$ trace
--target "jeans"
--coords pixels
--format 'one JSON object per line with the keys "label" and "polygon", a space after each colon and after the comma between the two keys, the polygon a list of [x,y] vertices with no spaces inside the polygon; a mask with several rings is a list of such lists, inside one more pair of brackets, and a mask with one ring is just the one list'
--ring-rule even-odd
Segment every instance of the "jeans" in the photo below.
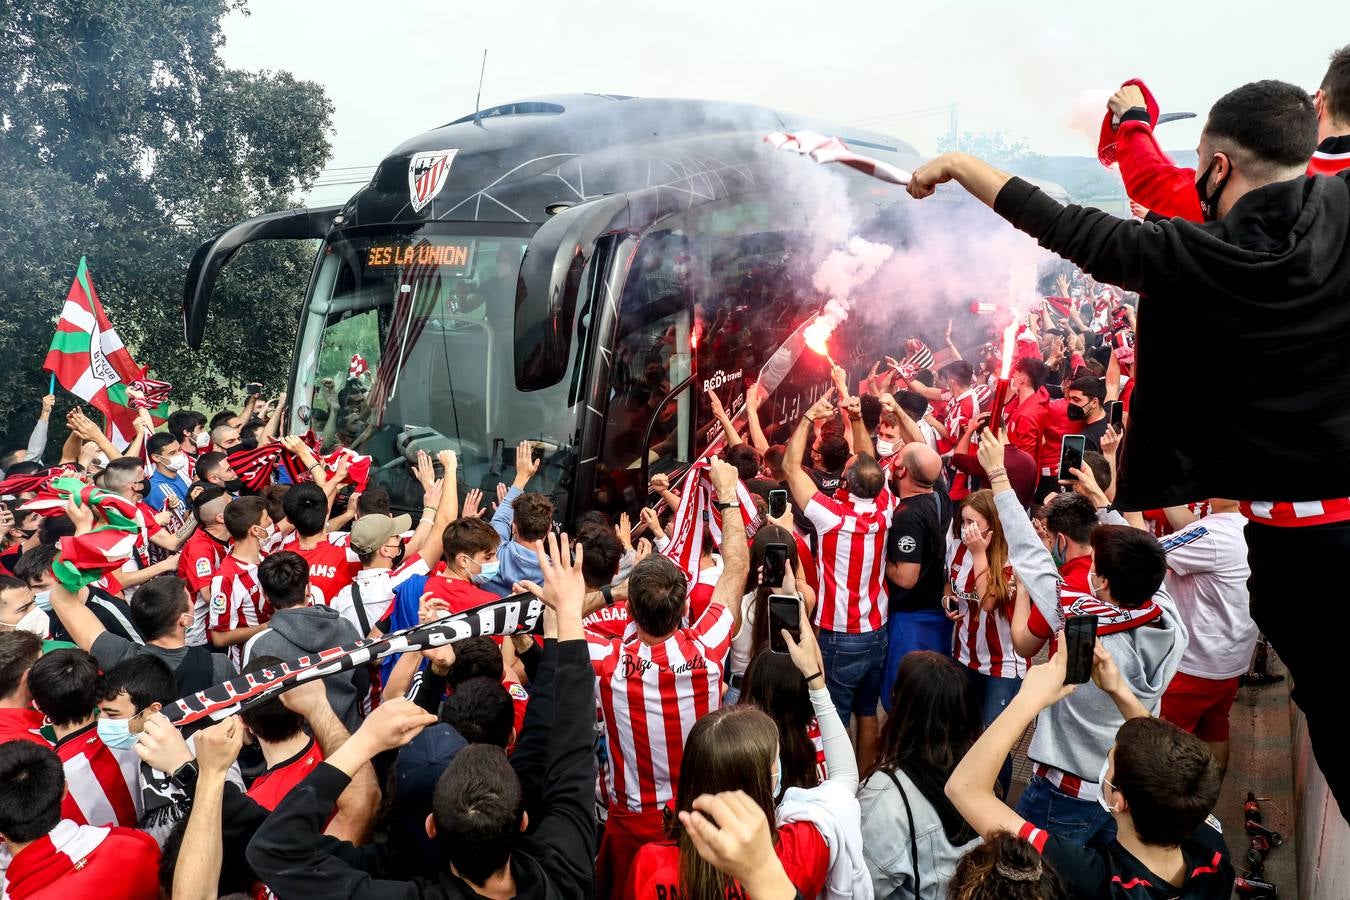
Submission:
{"label": "jeans", "polygon": [[891,712],[891,696],[901,660],[907,653],[917,650],[929,650],[951,656],[954,624],[939,610],[919,610],[919,611],[891,613],[888,623],[889,647],[887,652],[881,700],[887,714]]}
{"label": "jeans", "polygon": [[[1021,679],[985,675],[971,669],[966,669],[975,701],[981,705],[981,715],[982,725],[987,729],[1017,694],[1021,685]],[[1003,796],[1007,797],[1011,783],[1012,767],[1012,759],[1010,754],[1005,760],[999,774],[998,782],[1002,789]]]}
{"label": "jeans", "polygon": [[875,717],[879,698],[887,650],[887,631],[879,631],[855,634],[821,629],[818,638],[828,690],[844,726],[848,726],[853,712],[863,717]]}
{"label": "jeans", "polygon": [[1344,818],[1350,821],[1350,762],[1347,758],[1341,730],[1344,720],[1344,639],[1340,629],[1319,621],[1318,611],[1290,599],[1326,596],[1328,570],[1318,563],[1334,566],[1334,561],[1350,558],[1350,522],[1304,527],[1275,527],[1249,521],[1245,529],[1251,573],[1249,584],[1251,615],[1288,669],[1294,684],[1291,697],[1304,713],[1312,751]]}
{"label": "jeans", "polygon": [[1099,833],[1105,838],[1115,837],[1116,829],[1114,819],[1096,799],[1081,799],[1062,793],[1043,777],[1034,775],[1017,803],[1016,812],[1033,825],[1082,846]]}

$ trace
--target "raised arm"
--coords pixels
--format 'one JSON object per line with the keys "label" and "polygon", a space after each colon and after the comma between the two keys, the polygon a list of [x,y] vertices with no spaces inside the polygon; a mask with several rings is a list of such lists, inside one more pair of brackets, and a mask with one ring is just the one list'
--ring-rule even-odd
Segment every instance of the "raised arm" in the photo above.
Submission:
{"label": "raised arm", "polygon": [[1059,650],[1047,663],[1031,667],[1024,678],[1020,690],[957,765],[947,783],[945,793],[968,824],[987,839],[1000,830],[1017,835],[1026,821],[995,794],[1002,763],[1041,711],[1073,691],[1073,686],[1064,684],[1067,667],[1067,657],[1061,633]]}
{"label": "raised arm", "polygon": [[851,445],[854,453],[865,453],[875,458],[876,452],[869,432],[862,418],[860,397],[852,396],[843,401],[842,406],[850,422],[852,438]]}
{"label": "raised arm", "polygon": [[987,431],[981,437],[978,458],[987,474],[990,486],[994,493],[1000,524],[1004,531],[1010,560],[1016,574],[1044,619],[1053,627],[1060,621],[1059,602],[1059,574],[1050,555],[1012,489],[1004,464],[1004,445]]}
{"label": "raised arm", "polygon": [[705,392],[709,400],[713,415],[721,426],[728,448],[744,442],[732,422],[715,390],[709,389]]}
{"label": "raised arm", "polygon": [[238,756],[242,743],[244,728],[237,716],[233,716],[203,730],[195,738],[196,758],[199,769],[189,817],[183,836],[174,873],[172,896],[178,900],[214,900],[218,895],[220,873],[223,860],[223,839],[221,831],[224,793],[229,770]]}
{"label": "raised arm", "polygon": [[435,517],[429,533],[424,543],[418,552],[422,559],[429,567],[434,568],[441,560],[443,549],[443,537],[445,529],[458,515],[459,510],[457,486],[457,458],[455,452],[450,450],[442,450],[437,455],[437,461],[441,465],[443,473],[440,498],[435,511]]}
{"label": "raised arm", "polygon": [[714,589],[710,605],[719,603],[729,610],[739,604],[744,594],[749,570],[749,549],[737,494],[738,475],[734,467],[718,458],[713,458],[710,463],[710,475],[719,503],[731,503],[737,505],[724,511],[722,517],[722,544],[723,570]]}
{"label": "raised arm", "polygon": [[745,399],[745,407],[749,437],[751,445],[763,455],[771,446],[762,428],[758,412],[759,407],[763,399],[758,382],[747,387]]}
{"label": "raised arm", "polygon": [[832,387],[808,409],[804,417],[799,421],[786,449],[783,464],[783,468],[793,500],[799,508],[804,508],[816,493],[816,485],[802,467],[802,462],[810,435],[815,421],[835,415],[835,409],[831,401],[836,390]]}

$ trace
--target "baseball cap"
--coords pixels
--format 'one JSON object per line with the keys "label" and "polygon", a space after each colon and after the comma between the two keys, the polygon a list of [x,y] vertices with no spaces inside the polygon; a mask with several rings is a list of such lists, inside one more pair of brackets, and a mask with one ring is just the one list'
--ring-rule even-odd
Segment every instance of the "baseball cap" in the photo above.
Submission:
{"label": "baseball cap", "polygon": [[381,547],[392,537],[410,530],[412,526],[411,516],[403,515],[396,517],[380,514],[373,514],[361,517],[351,529],[350,543],[353,549],[361,553],[373,553]]}

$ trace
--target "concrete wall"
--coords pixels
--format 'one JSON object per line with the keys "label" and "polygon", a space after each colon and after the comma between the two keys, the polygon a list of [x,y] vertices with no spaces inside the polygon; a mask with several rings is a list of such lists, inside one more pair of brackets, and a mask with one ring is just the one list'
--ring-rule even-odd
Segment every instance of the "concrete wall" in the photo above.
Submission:
{"label": "concrete wall", "polygon": [[1294,787],[1299,881],[1297,897],[1307,900],[1342,900],[1350,895],[1350,827],[1343,818],[1312,755],[1303,715],[1291,704],[1293,719],[1293,745]]}

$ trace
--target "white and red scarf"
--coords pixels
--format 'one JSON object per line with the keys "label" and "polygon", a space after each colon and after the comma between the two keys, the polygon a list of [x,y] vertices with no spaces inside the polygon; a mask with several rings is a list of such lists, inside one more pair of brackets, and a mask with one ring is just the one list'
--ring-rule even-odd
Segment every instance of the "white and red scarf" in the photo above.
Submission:
{"label": "white and red scarf", "polygon": [[[671,540],[664,553],[686,574],[691,583],[696,580],[703,551],[704,527],[705,523],[715,545],[720,548],[722,541],[722,514],[713,504],[716,494],[711,481],[709,461],[701,459],[690,467],[682,486],[680,504],[672,523]],[[748,539],[752,539],[756,529],[757,513],[750,491],[738,478],[737,495],[741,515]]]}

